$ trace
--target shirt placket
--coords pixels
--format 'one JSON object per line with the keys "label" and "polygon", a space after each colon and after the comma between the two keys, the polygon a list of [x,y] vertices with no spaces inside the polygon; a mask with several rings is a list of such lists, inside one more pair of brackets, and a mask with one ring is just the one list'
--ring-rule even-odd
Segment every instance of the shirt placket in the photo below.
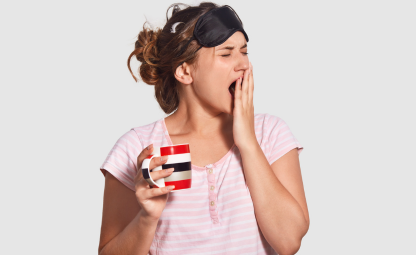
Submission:
{"label": "shirt placket", "polygon": [[209,210],[212,221],[215,224],[219,223],[217,210],[217,196],[215,182],[215,172],[214,165],[210,164],[206,166],[207,176],[208,182],[209,202]]}

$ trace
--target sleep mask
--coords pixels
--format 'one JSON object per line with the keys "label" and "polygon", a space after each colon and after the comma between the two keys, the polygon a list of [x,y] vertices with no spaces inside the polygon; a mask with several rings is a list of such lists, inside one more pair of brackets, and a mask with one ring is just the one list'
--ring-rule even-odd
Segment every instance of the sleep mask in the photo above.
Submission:
{"label": "sleep mask", "polygon": [[227,5],[218,8],[212,9],[200,17],[197,22],[194,29],[193,35],[179,53],[176,57],[181,56],[192,40],[197,40],[201,46],[197,50],[197,51],[204,46],[207,47],[214,47],[219,45],[223,43],[231,36],[237,31],[241,31],[244,35],[247,42],[250,41],[248,37],[242,26],[241,22],[234,11]]}

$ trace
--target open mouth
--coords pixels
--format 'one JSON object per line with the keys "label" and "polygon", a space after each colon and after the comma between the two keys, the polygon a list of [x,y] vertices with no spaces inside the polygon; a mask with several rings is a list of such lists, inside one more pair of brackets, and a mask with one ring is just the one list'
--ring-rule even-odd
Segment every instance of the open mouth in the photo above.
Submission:
{"label": "open mouth", "polygon": [[229,91],[233,98],[234,98],[235,92],[235,87],[237,80],[233,82],[229,87]]}

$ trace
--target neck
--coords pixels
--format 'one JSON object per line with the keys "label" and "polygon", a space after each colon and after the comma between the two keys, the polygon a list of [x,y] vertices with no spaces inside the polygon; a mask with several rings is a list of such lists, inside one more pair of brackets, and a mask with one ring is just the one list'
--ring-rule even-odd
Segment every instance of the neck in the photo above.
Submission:
{"label": "neck", "polygon": [[233,116],[223,112],[217,112],[211,111],[198,104],[193,103],[191,107],[182,100],[176,111],[169,116],[165,118],[165,123],[171,135],[191,135],[199,137],[210,137],[219,133],[232,134],[233,120]]}

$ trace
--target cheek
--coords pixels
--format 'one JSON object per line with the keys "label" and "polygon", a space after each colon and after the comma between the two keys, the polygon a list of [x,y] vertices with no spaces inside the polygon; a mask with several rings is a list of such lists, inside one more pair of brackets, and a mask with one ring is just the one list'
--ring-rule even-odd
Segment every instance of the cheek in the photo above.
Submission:
{"label": "cheek", "polygon": [[204,98],[211,97],[215,94],[217,90],[215,87],[215,81],[214,77],[207,76],[204,80],[202,76],[201,78],[202,79],[198,82],[196,88],[195,86],[195,91],[198,95],[200,97]]}
{"label": "cheek", "polygon": [[228,91],[228,87],[230,84],[226,84],[230,79],[230,61],[225,58],[213,58],[208,61],[202,62],[200,64],[194,80],[196,84],[199,84],[194,88],[199,97],[204,98],[208,100],[212,100],[219,99],[225,91]]}
{"label": "cheek", "polygon": [[196,86],[195,87],[195,92],[199,98],[203,99],[206,102],[211,102],[208,104],[215,104],[221,96],[221,94],[224,89],[221,88],[224,83],[219,78],[214,72],[211,73],[206,75],[206,76],[198,78],[200,79]]}

